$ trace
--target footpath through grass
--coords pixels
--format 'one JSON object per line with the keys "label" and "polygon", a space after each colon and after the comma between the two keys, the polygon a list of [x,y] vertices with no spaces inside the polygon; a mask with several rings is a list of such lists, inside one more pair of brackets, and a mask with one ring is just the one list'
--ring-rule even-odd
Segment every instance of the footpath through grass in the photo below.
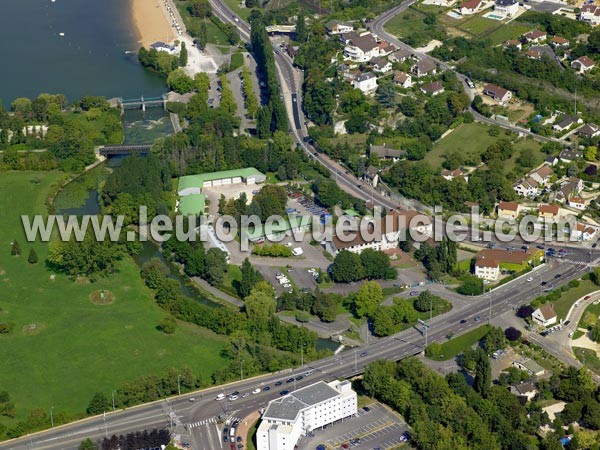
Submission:
{"label": "footpath through grass", "polygon": [[444,361],[452,359],[478,342],[491,330],[491,325],[485,324],[479,327],[459,336],[453,338],[441,344],[441,350],[439,354],[428,358],[438,361]]}
{"label": "footpath through grass", "polygon": [[[11,426],[19,419],[24,419],[35,407],[48,411],[53,405],[55,417],[62,412],[74,415],[83,413],[95,392],[104,392],[109,399],[112,390],[142,375],[159,375],[167,368],[188,365],[207,380],[211,373],[226,364],[220,353],[227,341],[205,329],[181,322],[175,333],[169,337],[155,328],[165,313],[156,306],[149,290],[143,284],[138,268],[131,259],[121,261],[118,273],[92,284],[86,281],[73,281],[62,275],[52,278],[44,263],[48,252],[48,245],[40,242],[33,244],[40,261],[34,265],[28,263],[28,254],[32,245],[26,242],[20,220],[20,214],[45,214],[45,201],[51,186],[64,176],[58,172],[13,172],[0,175],[0,210],[2,214],[0,225],[0,284],[2,291],[0,298],[0,321],[16,325],[10,334],[0,336],[0,390],[7,390],[15,404],[17,412],[16,420],[0,418],[0,424]],[[115,302],[109,305],[96,305],[90,301],[90,294],[104,288],[114,294]],[[23,254],[19,257],[10,256],[10,241],[18,240]]]}

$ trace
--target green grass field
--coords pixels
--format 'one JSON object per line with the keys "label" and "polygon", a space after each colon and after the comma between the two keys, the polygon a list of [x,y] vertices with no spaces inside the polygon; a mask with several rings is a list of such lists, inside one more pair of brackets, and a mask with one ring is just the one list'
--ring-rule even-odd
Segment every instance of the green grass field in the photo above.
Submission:
{"label": "green grass field", "polygon": [[590,280],[581,280],[579,287],[570,289],[561,296],[560,299],[553,303],[554,309],[559,319],[565,319],[568,312],[574,302],[591,292],[598,290],[598,286],[594,285]]}
{"label": "green grass field", "polygon": [[388,32],[398,37],[406,37],[416,33],[422,33],[426,31],[427,27],[423,20],[426,16],[422,13],[411,8],[409,8],[402,13],[394,17],[386,23],[385,28]]}
{"label": "green grass field", "polygon": [[[485,151],[489,145],[506,136],[502,131],[497,137],[488,135],[489,126],[474,122],[469,124],[462,124],[451,133],[436,143],[431,151],[427,153],[425,159],[432,167],[440,167],[444,160],[443,155],[456,151],[466,155],[468,160],[479,162],[481,153]],[[514,145],[515,151],[513,157],[507,161],[506,166],[509,171],[515,167],[516,161],[522,149],[532,149],[538,153],[538,159],[543,160],[543,156],[538,142],[532,140],[522,139]]]}
{"label": "green grass field", "polygon": [[530,25],[523,24],[514,21],[508,24],[505,24],[487,35],[486,38],[491,40],[493,45],[497,45],[510,40],[516,39],[531,29]]}
{"label": "green grass field", "polygon": [[[18,419],[25,418],[32,408],[40,407],[47,410],[53,405],[55,415],[64,412],[74,415],[83,413],[94,392],[101,391],[110,397],[111,390],[141,375],[159,374],[166,368],[187,365],[200,372],[206,380],[213,371],[225,364],[219,352],[225,345],[225,339],[197,326],[181,323],[174,335],[168,336],[154,328],[165,313],[155,305],[150,291],[144,286],[135,263],[129,259],[122,261],[119,273],[92,284],[86,281],[73,281],[59,274],[53,281],[44,263],[47,253],[47,244],[36,242],[34,246],[40,262],[33,266],[26,261],[31,245],[25,241],[20,220],[20,214],[45,214],[45,201],[51,186],[63,177],[63,173],[13,172],[0,175],[0,210],[3,214],[0,230],[0,284],[3,288],[0,298],[0,321],[14,323],[14,331],[0,338],[0,388],[9,392],[16,405]],[[114,304],[101,306],[93,304],[89,298],[90,294],[100,289],[110,290],[116,297]],[[9,244],[18,239],[23,254],[19,257],[11,257]],[[13,424],[3,418],[2,423]]]}
{"label": "green grass field", "polygon": [[597,355],[595,351],[590,349],[577,347],[573,347],[573,350],[578,360],[587,367],[597,374],[600,374],[600,359]]}
{"label": "green grass field", "polygon": [[491,19],[485,18],[481,16],[476,16],[467,20],[459,25],[458,28],[471,34],[477,37],[480,37],[489,33],[498,28],[502,27],[502,22]]}
{"label": "green grass field", "polygon": [[457,337],[451,339],[443,343],[440,355],[434,358],[430,358],[440,361],[445,361],[453,358],[479,341],[490,331],[490,325],[486,324],[479,327]]}

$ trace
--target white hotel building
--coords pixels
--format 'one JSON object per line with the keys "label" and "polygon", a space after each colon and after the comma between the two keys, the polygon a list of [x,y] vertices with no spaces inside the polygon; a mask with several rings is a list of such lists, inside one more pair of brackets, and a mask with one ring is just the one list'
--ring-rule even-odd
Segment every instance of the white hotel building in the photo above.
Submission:
{"label": "white hotel building", "polygon": [[293,450],[301,435],[305,435],[315,429],[353,415],[357,413],[357,394],[353,390],[349,381],[336,381],[328,383],[321,381],[295,391],[282,397],[271,401],[263,414],[261,423],[257,431],[257,450]]}

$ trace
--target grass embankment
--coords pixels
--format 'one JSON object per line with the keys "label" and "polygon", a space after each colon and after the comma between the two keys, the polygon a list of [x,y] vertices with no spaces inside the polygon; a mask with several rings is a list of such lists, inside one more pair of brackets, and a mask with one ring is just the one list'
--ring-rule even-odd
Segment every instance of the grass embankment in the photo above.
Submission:
{"label": "grass embankment", "polygon": [[441,349],[440,354],[429,358],[438,361],[445,361],[455,357],[481,340],[490,330],[492,326],[485,324],[479,327],[461,335],[453,338],[441,344]]}
{"label": "grass embankment", "polygon": [[[109,399],[112,390],[142,375],[161,374],[165,368],[188,365],[206,378],[225,363],[221,356],[225,339],[197,326],[181,323],[173,335],[167,336],[155,328],[165,313],[156,306],[149,290],[143,285],[138,268],[130,258],[120,262],[118,273],[92,284],[86,281],[74,281],[62,275],[52,278],[44,263],[48,252],[48,245],[40,242],[27,243],[21,225],[20,214],[44,214],[46,198],[52,185],[65,176],[58,172],[4,172],[0,178],[0,210],[3,216],[0,225],[0,284],[2,288],[0,299],[0,322],[14,323],[13,332],[0,337],[0,387],[9,392],[17,411],[17,420],[25,418],[33,408],[42,408],[47,411],[54,405],[55,418],[61,411],[72,415],[83,414],[94,392],[104,392]],[[100,290],[110,291],[114,295],[113,304],[97,305],[90,301],[90,295]],[[18,239],[23,254],[19,257],[10,256],[10,242]],[[35,248],[40,261],[33,266],[26,261],[31,247]],[[14,421],[1,417],[0,424],[13,425]]]}

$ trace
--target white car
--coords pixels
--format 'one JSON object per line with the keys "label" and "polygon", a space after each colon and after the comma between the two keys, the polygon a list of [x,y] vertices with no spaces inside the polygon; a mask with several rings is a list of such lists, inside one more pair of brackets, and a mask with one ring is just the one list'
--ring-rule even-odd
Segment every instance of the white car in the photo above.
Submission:
{"label": "white car", "polygon": [[238,395],[232,395],[229,397],[229,401],[234,401],[238,399],[239,398]]}
{"label": "white car", "polygon": [[528,277],[526,281],[528,282],[532,282],[533,280],[533,278],[532,277]]}
{"label": "white car", "polygon": [[217,395],[216,398],[217,401],[220,401],[225,399],[225,394],[221,393]]}
{"label": "white car", "polygon": [[282,284],[283,288],[291,288],[291,284],[283,284],[283,286]]}
{"label": "white car", "polygon": [[246,392],[246,394],[245,392],[242,396],[242,398],[246,398],[249,397],[250,394]]}
{"label": "white car", "polygon": [[259,388],[257,388],[253,390],[252,393],[253,394],[257,394],[261,392],[261,389]]}

